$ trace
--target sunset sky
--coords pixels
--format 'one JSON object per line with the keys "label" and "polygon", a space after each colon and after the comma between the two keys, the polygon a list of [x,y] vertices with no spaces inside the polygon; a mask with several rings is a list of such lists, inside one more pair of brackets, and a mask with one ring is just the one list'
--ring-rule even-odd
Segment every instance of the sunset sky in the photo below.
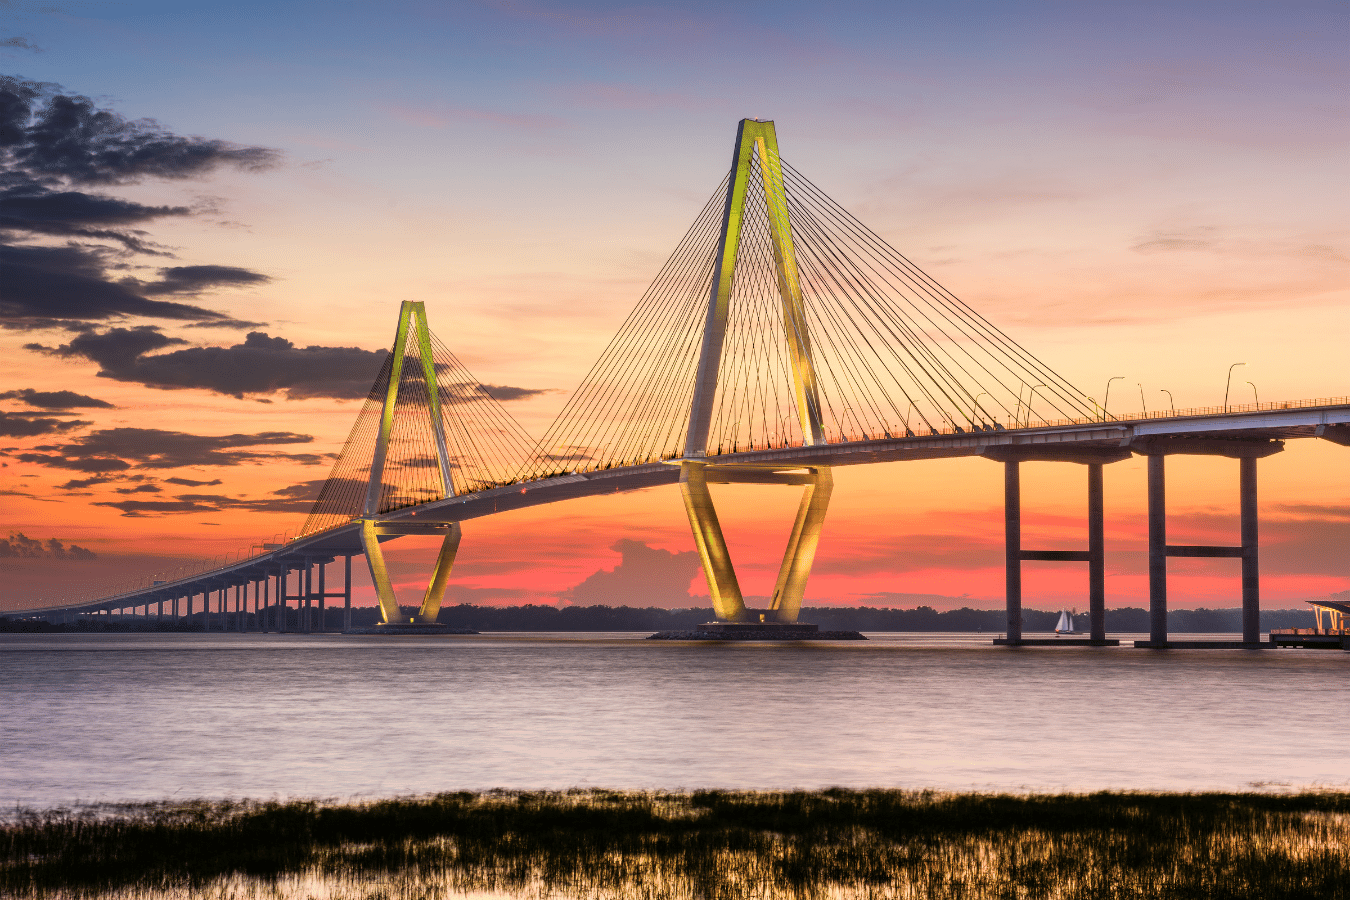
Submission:
{"label": "sunset sky", "polygon": [[[1350,396],[1350,256],[1345,215],[1350,9],[1344,2],[762,3],[105,2],[0,0],[0,475],[0,610],[34,606],[298,530],[391,340],[401,300],[425,300],[433,330],[485,384],[518,389],[506,406],[532,435],[542,435],[724,175],[739,118],[774,119],[783,157],[873,229],[1087,394],[1100,398],[1113,375],[1111,411],[1221,404],[1231,363],[1234,402]],[[973,459],[840,468],[807,603],[997,607],[1002,601],[1002,469],[996,463]],[[515,512],[469,522],[446,602],[701,605],[708,598],[676,487]],[[1283,607],[1350,588],[1350,449],[1309,439],[1261,463],[1263,606]],[[746,594],[769,593],[798,496],[787,488],[734,486],[715,494]],[[1237,461],[1171,458],[1168,473],[1170,538],[1177,543],[1237,543]],[[1108,606],[1147,606],[1143,459],[1106,468]],[[1029,464],[1023,470],[1024,544],[1041,550],[1085,544],[1085,473],[1081,466]],[[1238,606],[1238,567],[1230,560],[1173,560],[1171,595],[1175,606]],[[1026,565],[1028,607],[1086,606],[1085,566]],[[434,547],[411,538],[388,546],[406,603],[420,595]],[[371,602],[368,578],[358,564],[361,603]]]}

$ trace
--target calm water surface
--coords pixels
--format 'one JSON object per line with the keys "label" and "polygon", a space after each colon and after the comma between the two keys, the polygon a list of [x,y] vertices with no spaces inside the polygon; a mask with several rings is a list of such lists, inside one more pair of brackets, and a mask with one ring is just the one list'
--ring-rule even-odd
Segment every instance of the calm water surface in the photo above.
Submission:
{"label": "calm water surface", "polygon": [[459,789],[595,786],[646,788],[877,786],[958,789],[1249,789],[1254,787],[1350,786],[1350,653],[1334,651],[1137,651],[1132,648],[1003,650],[988,646],[988,635],[873,635],[868,643],[715,645],[644,642],[634,635],[405,636],[155,635],[0,635],[0,805],[50,806],[72,802],[201,797],[365,797]]}

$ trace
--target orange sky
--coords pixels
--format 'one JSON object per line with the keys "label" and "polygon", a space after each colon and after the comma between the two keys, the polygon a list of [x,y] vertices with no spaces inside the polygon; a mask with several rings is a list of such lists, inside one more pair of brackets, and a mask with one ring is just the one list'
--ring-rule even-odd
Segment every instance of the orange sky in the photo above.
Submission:
{"label": "orange sky", "polygon": [[[298,10],[279,12],[265,33],[242,7],[187,10],[135,3],[76,16],[19,8],[14,27],[39,53],[11,43],[0,71],[82,95],[130,120],[154,117],[165,131],[276,151],[261,168],[224,161],[190,172],[77,182],[67,170],[26,168],[42,186],[184,211],[118,227],[154,245],[136,252],[123,239],[22,230],[4,233],[12,247],[101,247],[109,283],[132,279],[144,298],[196,305],[245,324],[200,328],[187,320],[121,313],[59,322],[7,321],[0,335],[0,393],[72,391],[111,404],[52,415],[89,423],[57,433],[0,437],[3,529],[94,551],[96,560],[0,557],[0,608],[15,609],[297,530],[304,520],[302,497],[271,513],[237,506],[325,476],[360,401],[156,387],[102,376],[89,356],[53,356],[24,347],[66,345],[79,334],[149,326],[189,347],[232,347],[254,330],[304,346],[379,350],[390,343],[400,300],[425,300],[434,330],[483,382],[540,392],[507,407],[537,436],[562,406],[721,178],[739,117],[774,118],[784,157],[941,282],[1094,398],[1113,375],[1112,412],[1188,405],[1220,404],[1231,362],[1235,402],[1350,395],[1344,347],[1350,324],[1346,230],[1337,186],[1345,184],[1344,5],[1307,3],[1273,18],[1261,5],[1180,4],[1127,10],[1096,4],[1052,4],[1009,18],[993,3],[911,17],[869,7],[801,8],[767,20],[715,7],[466,4],[457,17],[413,5],[353,6],[314,25]],[[1002,603],[1001,467],[984,460],[951,460],[841,469],[807,602],[883,603],[992,606]],[[684,554],[693,548],[676,487],[517,512],[468,523],[448,600],[558,603],[596,572],[617,567],[621,539]],[[1345,447],[1305,440],[1261,464],[1263,605],[1283,607],[1350,587],[1350,476]],[[152,468],[138,458],[113,481],[71,487],[90,473],[17,459],[118,427],[212,436],[290,432],[312,441],[240,445],[249,456],[223,464]],[[767,594],[796,501],[790,489],[738,486],[717,493],[746,594]],[[1236,542],[1236,461],[1169,459],[1170,530],[1179,542]],[[1147,606],[1142,460],[1107,467],[1108,606]],[[1084,470],[1065,464],[1024,466],[1025,545],[1072,548],[1084,542]],[[1171,596],[1175,606],[1237,606],[1238,574],[1232,561],[1174,560]],[[1083,566],[1027,564],[1028,607],[1086,606]],[[161,269],[226,266],[261,277],[179,291]],[[407,540],[389,548],[410,602],[431,548]],[[201,497],[188,512],[126,514],[107,503]],[[7,413],[41,412],[15,395],[0,402]],[[669,585],[628,603],[669,602]],[[754,25],[756,42],[729,40]]]}

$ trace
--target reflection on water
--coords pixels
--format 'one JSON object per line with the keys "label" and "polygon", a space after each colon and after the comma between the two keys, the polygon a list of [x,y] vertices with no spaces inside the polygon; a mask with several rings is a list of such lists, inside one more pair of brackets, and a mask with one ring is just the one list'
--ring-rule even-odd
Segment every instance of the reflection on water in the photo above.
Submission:
{"label": "reflection on water", "polygon": [[636,788],[889,786],[962,790],[1245,789],[1253,784],[1346,786],[1350,752],[1341,723],[1350,702],[1350,654],[1336,651],[1142,651],[1127,647],[1004,650],[975,635],[873,635],[868,643],[719,645],[645,642],[632,635],[384,636],[166,635],[4,635],[0,646],[0,807],[53,805],[77,801],[209,797],[368,797],[458,789],[603,787]]}

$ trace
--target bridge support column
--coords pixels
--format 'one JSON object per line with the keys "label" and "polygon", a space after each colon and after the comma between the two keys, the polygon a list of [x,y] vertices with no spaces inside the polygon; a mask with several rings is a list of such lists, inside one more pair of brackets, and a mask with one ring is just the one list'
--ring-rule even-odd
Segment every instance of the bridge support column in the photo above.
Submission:
{"label": "bridge support column", "polygon": [[762,611],[763,620],[787,624],[797,622],[832,491],[832,476],[828,467],[815,467],[803,472],[777,471],[785,467],[722,466],[705,462],[683,461],[681,465],[681,491],[717,618],[728,622],[744,622],[759,614],[746,608],[708,485],[712,483],[738,483],[802,485],[804,490],[768,609]]}
{"label": "bridge support column", "polygon": [[1004,462],[1005,546],[1005,581],[1006,639],[1010,644],[1022,641],[1022,593],[1021,560],[1020,495],[1020,463],[1014,459]]}
{"label": "bridge support column", "polygon": [[287,624],[286,593],[288,574],[285,565],[279,567],[278,571],[275,577],[275,597],[272,610],[276,633],[280,634],[286,632]]}
{"label": "bridge support column", "polygon": [[[1148,456],[1149,565],[1150,583],[1150,641],[1135,644],[1157,649],[1169,646],[1167,630],[1167,557],[1209,558],[1237,558],[1241,560],[1242,642],[1185,642],[1186,646],[1236,646],[1261,647],[1260,634],[1257,481],[1257,459],[1282,451],[1284,442],[1248,439],[1166,438],[1142,438],[1134,442],[1135,451]],[[1238,459],[1241,520],[1241,544],[1237,546],[1190,545],[1168,545],[1166,541],[1164,466],[1165,454],[1183,454],[1221,456]]]}
{"label": "bridge support column", "polygon": [[312,606],[313,588],[313,562],[307,557],[304,562],[303,576],[300,580],[301,597],[298,601],[302,617],[301,633],[310,634],[313,630]]}
{"label": "bridge support column", "polygon": [[1104,507],[1103,463],[1090,463],[1088,467],[1088,542],[1089,564],[1089,636],[1092,641],[1105,641]]}
{"label": "bridge support column", "polygon": [[[1007,636],[995,642],[1011,645],[1026,642],[1023,631],[1022,563],[1026,561],[1087,562],[1088,566],[1089,634],[1087,641],[1057,638],[1054,643],[1068,645],[1087,643],[1094,645],[1118,645],[1118,640],[1105,638],[1104,506],[1103,474],[1105,465],[1130,458],[1132,452],[1121,449],[1089,448],[1057,448],[1040,445],[1013,445],[992,446],[981,455],[1004,464],[1005,546],[1005,568],[1007,621]],[[1020,462],[1069,462],[1086,465],[1087,471],[1087,550],[1024,550],[1022,544],[1021,523]]]}
{"label": "bridge support column", "polygon": [[[430,580],[417,614],[405,624],[433,624],[437,621],[444,594],[462,536],[462,527],[457,521],[443,525],[398,526],[398,530],[383,532],[387,534],[441,534],[443,538]],[[370,519],[362,521],[362,543],[379,602],[383,623],[388,624],[404,624],[379,542],[382,528],[394,528]],[[348,579],[344,594],[350,607],[350,563],[348,558]]]}
{"label": "bridge support column", "polygon": [[681,466],[680,486],[691,528],[709,589],[715,616],[721,620],[734,622],[745,621],[748,615],[706,480],[706,464],[685,462]]}
{"label": "bridge support column", "polygon": [[318,561],[318,630],[321,634],[327,631],[326,620],[326,575],[327,559]]}
{"label": "bridge support column", "polygon": [[1150,643],[1165,644],[1168,637],[1167,614],[1167,570],[1165,492],[1165,456],[1161,454],[1148,456],[1147,471],[1147,494],[1149,549],[1150,622]]}
{"label": "bridge support column", "polygon": [[343,631],[348,631],[352,628],[351,617],[351,554],[344,556],[344,598]]}
{"label": "bridge support column", "polygon": [[1240,460],[1240,520],[1242,556],[1241,563],[1243,642],[1255,643],[1260,641],[1260,608],[1258,540],[1257,475],[1257,458],[1245,457]]}

